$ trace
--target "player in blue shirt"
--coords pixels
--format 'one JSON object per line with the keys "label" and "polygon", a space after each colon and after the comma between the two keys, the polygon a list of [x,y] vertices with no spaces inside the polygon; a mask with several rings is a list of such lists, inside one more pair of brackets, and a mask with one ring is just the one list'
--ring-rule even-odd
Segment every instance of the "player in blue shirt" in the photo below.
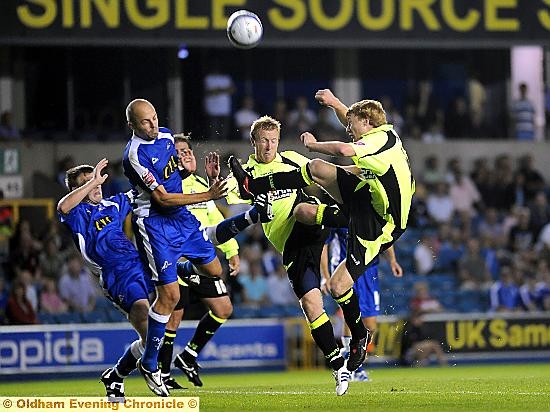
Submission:
{"label": "player in blue shirt", "polygon": [[126,110],[126,117],[133,134],[126,147],[123,158],[124,172],[136,193],[133,209],[132,221],[138,249],[142,258],[148,265],[156,285],[157,297],[149,310],[147,340],[157,343],[147,347],[137,366],[151,390],[159,396],[168,396],[168,391],[162,380],[157,361],[158,354],[165,332],[166,324],[180,297],[176,262],[181,256],[187,258],[186,269],[191,275],[203,274],[210,276],[222,276],[222,266],[216,255],[214,247],[198,221],[187,209],[184,205],[218,199],[225,195],[225,181],[217,181],[204,193],[182,194],[182,178],[172,134],[167,128],[159,128],[156,110],[151,103],[143,99],[136,99],[129,103]]}
{"label": "player in blue shirt", "polygon": [[131,193],[116,195],[103,200],[101,186],[108,176],[101,174],[109,161],[103,159],[95,166],[81,165],[66,171],[66,186],[72,191],[60,200],[57,207],[59,220],[71,231],[74,242],[84,259],[115,306],[124,312],[140,337],[130,345],[114,367],[106,370],[102,375],[101,380],[105,385],[109,401],[124,401],[124,389],[123,378],[131,373],[136,367],[136,363],[143,352],[147,333],[147,313],[149,309],[149,295],[155,289],[135,247],[122,231],[124,221],[131,208]]}

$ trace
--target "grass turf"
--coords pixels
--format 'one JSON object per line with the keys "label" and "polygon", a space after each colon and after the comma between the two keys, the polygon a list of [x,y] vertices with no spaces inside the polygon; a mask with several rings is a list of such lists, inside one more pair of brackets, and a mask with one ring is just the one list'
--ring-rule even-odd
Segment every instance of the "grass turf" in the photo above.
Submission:
{"label": "grass turf", "polygon": [[[328,370],[300,371],[273,373],[229,374],[203,374],[204,387],[195,389],[182,375],[176,375],[177,380],[189,389],[172,392],[172,396],[200,396],[200,410],[207,411],[340,411],[348,410],[361,411],[481,411],[550,411],[550,364],[522,364],[518,365],[461,366],[441,368],[378,368],[370,371],[371,382],[352,382],[347,394],[341,397],[335,395],[333,378]],[[68,380],[1,383],[1,396],[95,396],[103,394],[103,386],[95,379],[74,379]],[[139,375],[126,379],[126,396],[153,396]]]}

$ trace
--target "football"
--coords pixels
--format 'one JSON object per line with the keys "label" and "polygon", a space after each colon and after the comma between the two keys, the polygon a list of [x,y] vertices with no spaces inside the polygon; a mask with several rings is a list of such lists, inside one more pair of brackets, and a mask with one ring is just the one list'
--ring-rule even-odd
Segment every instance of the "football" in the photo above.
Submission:
{"label": "football", "polygon": [[263,33],[263,27],[261,21],[257,15],[247,10],[240,10],[233,13],[229,18],[227,24],[227,35],[231,44],[236,47],[242,49],[250,49],[258,45],[261,40]]}

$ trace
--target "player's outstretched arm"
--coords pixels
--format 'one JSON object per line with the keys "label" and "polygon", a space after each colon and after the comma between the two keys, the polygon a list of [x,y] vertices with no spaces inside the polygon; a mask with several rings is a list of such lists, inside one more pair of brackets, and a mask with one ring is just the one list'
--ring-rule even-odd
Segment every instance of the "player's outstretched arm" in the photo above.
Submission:
{"label": "player's outstretched arm", "polygon": [[342,157],[351,157],[356,154],[353,146],[349,143],[338,141],[318,142],[314,135],[308,132],[305,132],[301,134],[300,138],[302,142],[307,149],[312,152],[316,152],[321,153],[328,155]]}
{"label": "player's outstretched arm", "polygon": [[339,100],[333,93],[330,89],[320,89],[315,93],[315,98],[320,104],[324,105],[333,109],[339,120],[341,124],[345,127],[347,126],[347,119],[346,115],[347,113],[348,107]]}
{"label": "player's outstretched arm", "polygon": [[97,163],[94,169],[92,179],[88,181],[83,185],[75,189],[63,197],[58,203],[57,210],[64,214],[68,213],[86,198],[91,191],[98,186],[104,183],[108,176],[108,174],[102,175],[101,173],[108,164],[108,160],[104,158]]}
{"label": "player's outstretched arm", "polygon": [[163,185],[159,185],[152,193],[153,200],[162,207],[183,206],[204,202],[211,200],[216,200],[227,195],[226,180],[216,182],[211,185],[208,191],[200,193],[187,194],[179,193],[171,193],[167,192]]}

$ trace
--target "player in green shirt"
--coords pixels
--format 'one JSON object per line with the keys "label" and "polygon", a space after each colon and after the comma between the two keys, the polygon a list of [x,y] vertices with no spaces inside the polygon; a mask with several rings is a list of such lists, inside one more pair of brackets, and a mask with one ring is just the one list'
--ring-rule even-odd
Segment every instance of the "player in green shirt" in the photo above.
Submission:
{"label": "player in green shirt", "polygon": [[[331,322],[323,306],[322,294],[320,290],[320,256],[329,230],[320,225],[306,225],[297,221],[294,215],[297,209],[315,207],[319,201],[305,194],[315,188],[303,189],[284,189],[271,191],[273,220],[262,224],[266,237],[283,256],[283,263],[294,291],[300,302],[302,309],[307,320],[314,340],[331,366],[336,380],[336,395],[342,395],[346,392],[351,374],[345,365],[345,360],[340,354]],[[280,139],[280,122],[268,116],[262,116],[251,125],[251,142],[254,147],[254,152],[243,167],[254,177],[273,176],[279,172],[298,172],[309,163],[309,159],[294,151],[277,152]],[[228,183],[229,193],[227,201],[231,202],[231,179]],[[235,191],[238,183],[234,180]]]}
{"label": "player in green shirt", "polygon": [[[357,296],[353,292],[353,284],[375,257],[394,243],[405,230],[415,185],[410,168],[408,157],[399,137],[391,125],[387,124],[385,111],[380,103],[374,100],[361,100],[348,108],[327,89],[316,92],[316,98],[320,103],[332,108],[354,141],[349,143],[338,141],[318,142],[310,132],[303,133],[300,137],[305,147],[312,151],[334,156],[348,157],[353,160],[354,166],[338,166],[320,159],[313,159],[299,169],[291,172],[271,174],[264,177],[248,173],[245,165],[244,170],[235,158],[230,158],[230,167],[239,184],[239,191],[245,197],[276,190],[307,187],[315,183],[323,187],[339,205],[341,213],[348,217],[349,236],[347,258],[337,268],[331,278],[331,293],[342,308],[346,322],[350,328],[352,337],[347,367],[352,371],[358,368],[365,359],[367,346],[371,333],[362,323]],[[320,205],[314,214],[302,217],[302,221],[333,226],[334,210]]]}

